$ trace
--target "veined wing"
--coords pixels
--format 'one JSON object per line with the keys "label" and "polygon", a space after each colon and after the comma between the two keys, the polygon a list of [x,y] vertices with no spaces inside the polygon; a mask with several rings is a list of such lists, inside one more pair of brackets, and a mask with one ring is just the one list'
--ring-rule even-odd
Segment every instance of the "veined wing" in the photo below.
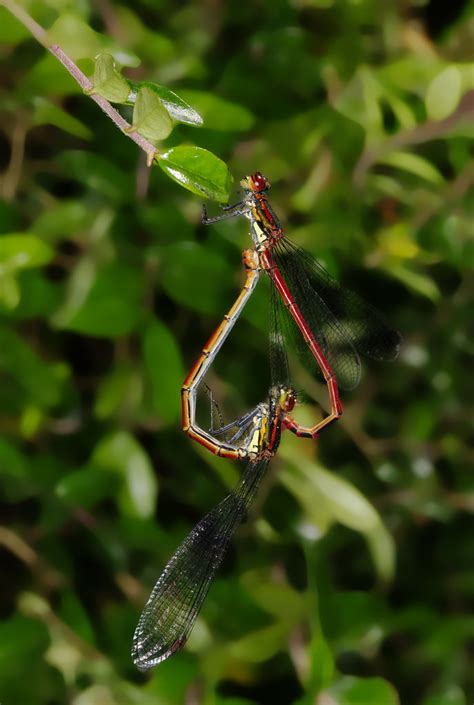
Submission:
{"label": "veined wing", "polygon": [[306,251],[284,238],[275,246],[275,258],[309,326],[335,373],[340,387],[350,389],[356,386],[360,378],[360,365],[359,354],[378,360],[392,360],[397,356],[401,342],[401,335],[396,331],[392,330],[378,311],[354,292],[343,287]]}
{"label": "veined wing", "polygon": [[235,529],[244,519],[248,508],[255,495],[269,460],[254,462],[249,462],[237,487],[196,525],[171,558],[157,582],[143,611],[133,638],[132,657],[138,668],[145,670],[161,662],[180,649],[185,643],[193,627],[216,572],[224,556]]}

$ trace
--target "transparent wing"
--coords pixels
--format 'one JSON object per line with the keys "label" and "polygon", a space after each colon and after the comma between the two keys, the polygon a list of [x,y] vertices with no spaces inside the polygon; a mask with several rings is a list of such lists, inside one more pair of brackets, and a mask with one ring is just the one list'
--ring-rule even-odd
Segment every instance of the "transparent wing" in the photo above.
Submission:
{"label": "transparent wing", "polygon": [[[287,347],[291,339],[292,335],[288,329],[288,318],[285,314],[284,306],[281,297],[273,284],[270,284],[270,325],[269,352],[271,376],[272,385],[282,385],[289,388],[291,385],[288,359],[287,354]],[[298,332],[299,337],[302,335]]]}
{"label": "transparent wing", "polygon": [[213,579],[236,528],[244,520],[247,510],[255,495],[269,460],[254,462],[249,462],[237,487],[195,526],[171,558],[157,582],[143,611],[133,638],[132,657],[138,668],[145,670],[163,661],[184,645],[193,627]]}
{"label": "transparent wing", "polygon": [[377,360],[392,360],[397,356],[401,342],[401,335],[396,331],[392,330],[378,311],[354,292],[343,287],[308,253],[284,238],[275,247],[275,258],[307,322],[336,375],[339,384],[342,388],[350,389],[356,386],[360,378],[360,364],[359,353]]}

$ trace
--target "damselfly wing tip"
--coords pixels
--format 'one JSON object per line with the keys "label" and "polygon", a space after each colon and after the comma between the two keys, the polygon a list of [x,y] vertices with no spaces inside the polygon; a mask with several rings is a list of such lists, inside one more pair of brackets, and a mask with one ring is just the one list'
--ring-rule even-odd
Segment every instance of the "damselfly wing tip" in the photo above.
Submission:
{"label": "damselfly wing tip", "polygon": [[162,645],[153,644],[150,646],[149,641],[145,636],[145,641],[141,640],[139,635],[135,632],[131,655],[134,663],[138,670],[144,672],[157,665],[168,658],[183,647],[186,642],[186,637],[179,638],[169,647]]}

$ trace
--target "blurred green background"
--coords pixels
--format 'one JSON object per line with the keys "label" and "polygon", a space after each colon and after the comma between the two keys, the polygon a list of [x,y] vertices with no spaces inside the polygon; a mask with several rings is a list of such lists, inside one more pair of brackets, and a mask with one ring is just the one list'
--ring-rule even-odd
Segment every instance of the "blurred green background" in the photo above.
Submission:
{"label": "blurred green background", "polygon": [[[109,0],[35,0],[25,5],[44,28],[56,23],[56,40],[78,58],[91,59],[98,50],[112,51],[135,80],[153,80],[177,91],[204,115],[204,128],[177,126],[164,145],[196,144],[212,151],[228,164],[236,183],[231,201],[238,200],[238,178],[258,168],[272,180],[271,200],[291,238],[315,254],[335,276],[378,306],[406,340],[399,360],[391,364],[366,364],[360,388],[343,396],[345,416],[316,442],[285,437],[247,524],[239,531],[185,650],[144,676],[136,671],[129,656],[132,635],[142,607],[165,562],[188,531],[236,482],[239,466],[207,455],[180,432],[180,389],[185,373],[235,296],[242,278],[239,252],[250,244],[246,222],[237,220],[206,228],[200,225],[201,200],[172,182],[160,169],[147,170],[143,154],[84,96],[60,64],[0,7],[0,317],[0,572],[1,576],[0,699],[3,705],[208,705],[471,705],[474,691],[473,372],[474,171],[470,151],[473,128],[473,2],[300,0],[264,2],[139,0],[129,5]],[[269,382],[267,351],[267,282],[263,282],[219,357],[209,382],[226,418],[233,418],[264,398]],[[298,417],[308,420],[327,407],[326,390],[292,361],[295,386],[307,395]],[[98,33],[75,32],[78,18]]]}

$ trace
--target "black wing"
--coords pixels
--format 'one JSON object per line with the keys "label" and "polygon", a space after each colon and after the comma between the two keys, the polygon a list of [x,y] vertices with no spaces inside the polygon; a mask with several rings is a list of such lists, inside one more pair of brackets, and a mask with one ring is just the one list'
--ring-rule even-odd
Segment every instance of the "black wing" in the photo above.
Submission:
{"label": "black wing", "polygon": [[327,357],[341,388],[350,389],[356,386],[360,378],[360,363],[359,354],[378,360],[394,360],[398,354],[401,342],[401,335],[396,331],[392,330],[378,311],[354,292],[344,288],[306,251],[284,238],[275,246],[275,259],[283,274],[285,279],[318,343]]}
{"label": "black wing", "polygon": [[166,659],[184,645],[193,627],[216,572],[223,558],[236,527],[244,520],[248,508],[255,495],[269,460],[264,460],[255,463],[249,462],[237,487],[195,526],[171,558],[157,582],[143,611],[133,638],[132,657],[138,668],[146,670]]}

